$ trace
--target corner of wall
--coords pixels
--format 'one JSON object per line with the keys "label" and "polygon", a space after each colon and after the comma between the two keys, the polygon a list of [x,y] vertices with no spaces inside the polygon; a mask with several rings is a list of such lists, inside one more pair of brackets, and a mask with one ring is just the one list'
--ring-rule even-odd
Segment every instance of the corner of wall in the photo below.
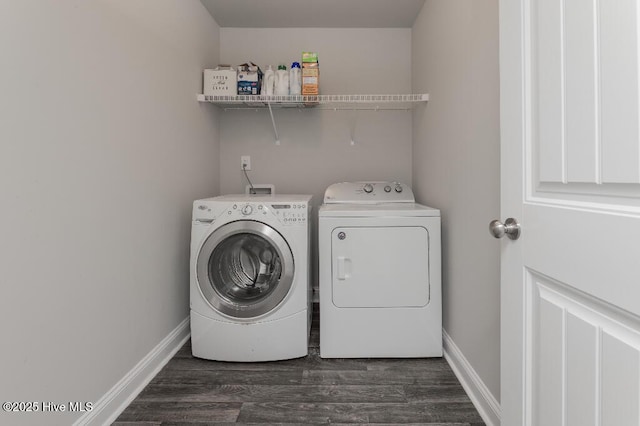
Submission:
{"label": "corner of wall", "polygon": [[466,358],[462,352],[448,334],[443,329],[443,334],[444,356],[450,366],[477,410],[487,426],[500,426],[501,422],[501,411],[500,404]]}

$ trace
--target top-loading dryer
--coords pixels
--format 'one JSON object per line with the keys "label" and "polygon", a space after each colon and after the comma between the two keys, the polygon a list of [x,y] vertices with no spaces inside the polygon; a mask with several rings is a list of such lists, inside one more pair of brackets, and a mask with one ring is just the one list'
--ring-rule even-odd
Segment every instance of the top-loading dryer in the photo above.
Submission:
{"label": "top-loading dryer", "polygon": [[440,211],[416,203],[410,187],[394,182],[345,182],[332,185],[325,192],[324,203],[319,210],[320,356],[325,358],[372,357],[442,357],[441,259]]}

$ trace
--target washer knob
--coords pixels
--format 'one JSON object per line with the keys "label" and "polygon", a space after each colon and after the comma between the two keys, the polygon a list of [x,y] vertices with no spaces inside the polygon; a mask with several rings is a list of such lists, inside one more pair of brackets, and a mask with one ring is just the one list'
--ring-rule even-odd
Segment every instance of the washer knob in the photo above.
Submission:
{"label": "washer knob", "polygon": [[242,214],[245,215],[249,215],[253,212],[253,208],[251,205],[247,204],[248,205],[243,206],[241,210]]}
{"label": "washer knob", "polygon": [[363,188],[364,192],[366,193],[370,193],[374,190],[373,185],[369,184],[365,184]]}
{"label": "washer knob", "polygon": [[400,185],[396,185],[395,188],[395,192],[400,193],[403,191],[402,186]]}
{"label": "washer knob", "polygon": [[388,193],[391,192],[391,186],[387,185],[384,187],[384,191]]}

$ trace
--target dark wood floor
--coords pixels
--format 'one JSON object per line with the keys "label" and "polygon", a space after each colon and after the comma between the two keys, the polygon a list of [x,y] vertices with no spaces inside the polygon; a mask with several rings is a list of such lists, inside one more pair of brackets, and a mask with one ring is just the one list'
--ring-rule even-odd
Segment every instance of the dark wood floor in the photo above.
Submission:
{"label": "dark wood floor", "polygon": [[406,424],[440,426],[480,426],[484,423],[445,360],[441,358],[421,359],[321,359],[319,355],[319,337],[317,303],[314,314],[309,355],[300,359],[262,363],[231,363],[207,361],[191,357],[190,341],[185,345],[118,418],[114,425],[165,425],[214,424],[218,425],[337,424],[382,424],[393,425]]}

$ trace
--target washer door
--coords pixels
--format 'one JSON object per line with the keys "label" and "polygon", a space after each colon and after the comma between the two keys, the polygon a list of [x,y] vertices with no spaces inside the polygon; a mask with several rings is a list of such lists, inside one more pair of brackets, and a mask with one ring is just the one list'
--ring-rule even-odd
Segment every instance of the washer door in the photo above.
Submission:
{"label": "washer door", "polygon": [[214,231],[204,242],[198,255],[196,269],[198,283],[204,296],[215,309],[224,314],[238,318],[249,318],[259,316],[273,310],[285,297],[291,288],[294,274],[294,263],[291,249],[283,237],[271,227],[259,222],[242,220],[226,224]]}

